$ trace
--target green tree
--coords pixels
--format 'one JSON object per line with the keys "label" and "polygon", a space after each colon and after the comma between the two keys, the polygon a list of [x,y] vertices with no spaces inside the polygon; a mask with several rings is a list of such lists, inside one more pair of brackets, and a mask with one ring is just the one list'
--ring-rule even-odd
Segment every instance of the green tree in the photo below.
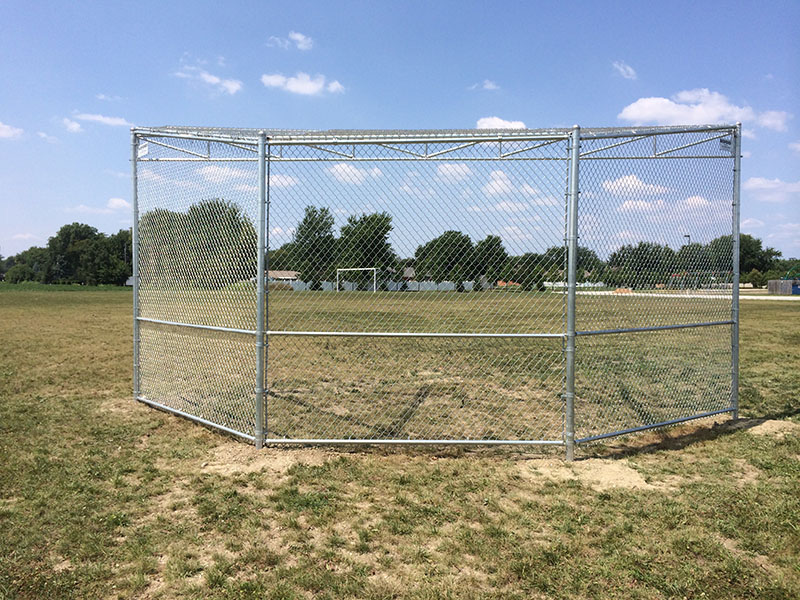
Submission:
{"label": "green tree", "polygon": [[[781,256],[781,252],[771,247],[763,248],[761,240],[747,234],[740,234],[740,243],[739,265],[741,273],[746,273],[754,269],[765,272],[773,268],[776,264],[777,259]],[[713,270],[720,272],[732,272],[732,235],[726,235],[713,239],[707,246],[707,253]]]}
{"label": "green tree", "polygon": [[[49,261],[49,253],[46,248],[38,247],[32,247],[6,259],[7,270],[6,275],[6,280],[11,282],[10,276],[14,278],[14,282],[25,281],[31,281],[44,282],[47,265]],[[22,267],[12,272],[12,270],[16,267]]]}
{"label": "green tree", "polygon": [[47,246],[48,254],[48,261],[45,267],[44,279],[46,283],[66,283],[79,282],[78,271],[80,267],[81,255],[81,249],[86,245],[80,243],[89,240],[94,240],[100,236],[96,228],[80,223],[75,222],[61,227],[54,237],[49,238]]}
{"label": "green tree", "polygon": [[490,235],[477,243],[474,250],[474,258],[473,263],[474,267],[472,275],[476,280],[477,287],[477,281],[481,276],[485,276],[488,281],[493,287],[500,278],[503,268],[508,259],[508,254],[503,245],[500,237],[496,235]]}
{"label": "green tree", "polygon": [[218,289],[235,282],[252,278],[256,272],[257,250],[257,234],[251,222],[238,205],[222,199],[212,199],[199,202],[190,207],[186,216],[187,229],[178,235],[181,242],[180,250],[185,250],[185,258],[189,283],[195,287]]}
{"label": "green tree", "polygon": [[[360,217],[350,216],[347,222],[341,229],[341,233],[338,244],[339,248],[339,256],[338,265],[342,268],[377,268],[377,278],[383,282],[388,278],[389,274],[396,271],[399,261],[388,240],[389,235],[392,230],[392,217],[387,213],[362,214]],[[348,279],[357,281],[361,287],[371,286],[372,274],[355,272],[348,275]]]}
{"label": "green tree", "polygon": [[303,218],[298,225],[293,242],[293,260],[296,264],[301,276],[305,281],[310,283],[311,289],[320,289],[322,281],[327,278],[331,278],[335,262],[336,241],[333,232],[334,219],[327,207],[317,208],[313,206],[307,206]]}
{"label": "green tree", "polygon": [[465,275],[469,280],[474,277],[473,247],[469,236],[457,231],[449,230],[425,244],[418,247],[415,254],[417,278],[429,278],[439,283],[446,280],[456,265],[461,265]]}
{"label": "green tree", "polygon": [[282,245],[281,247],[269,252],[269,270],[299,270],[295,264],[295,245],[291,241]]}
{"label": "green tree", "polygon": [[9,269],[5,274],[5,281],[9,283],[20,283],[26,281],[36,281],[36,274],[30,265],[25,264],[16,264]]}
{"label": "green tree", "polygon": [[674,251],[668,246],[643,241],[636,245],[624,245],[609,256],[608,264],[619,276],[626,275],[623,279],[617,281],[617,285],[622,285],[632,287],[648,287],[656,284],[669,282],[675,268],[676,259]]}

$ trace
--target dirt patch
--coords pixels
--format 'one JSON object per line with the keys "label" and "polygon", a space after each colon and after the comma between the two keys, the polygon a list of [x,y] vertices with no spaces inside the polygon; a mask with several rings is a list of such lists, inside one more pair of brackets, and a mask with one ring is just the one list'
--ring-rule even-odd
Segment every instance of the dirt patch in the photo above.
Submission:
{"label": "dirt patch", "polygon": [[747,484],[751,484],[758,480],[761,473],[760,470],[752,465],[747,461],[743,459],[734,459],[733,462],[735,467],[738,472],[736,482],[737,486],[742,487]]}
{"label": "dirt patch", "polygon": [[800,435],[800,424],[789,421],[779,420],[767,420],[749,430],[750,433],[755,435],[768,436],[774,437],[782,440],[787,434]]}
{"label": "dirt patch", "polygon": [[211,457],[201,465],[202,471],[226,475],[266,471],[281,476],[285,475],[289,468],[296,464],[321,465],[336,454],[331,450],[319,448],[266,448],[258,450],[251,446],[231,441],[222,444],[213,449]]}
{"label": "dirt patch", "polygon": [[559,460],[525,461],[520,463],[520,469],[522,476],[528,478],[532,476],[543,480],[562,481],[577,480],[598,491],[603,491],[616,488],[629,489],[657,489],[665,486],[658,486],[648,483],[641,474],[630,466],[627,460],[616,460],[595,458],[578,461],[570,464]]}
{"label": "dirt patch", "polygon": [[752,560],[757,565],[766,571],[770,572],[774,572],[774,566],[768,557],[764,555],[748,553],[740,548],[739,547],[736,541],[729,538],[720,538],[721,544],[732,554],[738,558],[743,558]]}

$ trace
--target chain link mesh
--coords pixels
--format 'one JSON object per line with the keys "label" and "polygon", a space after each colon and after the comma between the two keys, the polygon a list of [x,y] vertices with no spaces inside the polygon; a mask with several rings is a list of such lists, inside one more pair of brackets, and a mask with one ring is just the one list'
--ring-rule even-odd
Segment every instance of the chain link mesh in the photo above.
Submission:
{"label": "chain link mesh", "polygon": [[[353,147],[272,146],[270,170],[270,282],[268,309],[270,340],[268,368],[268,436],[272,438],[443,439],[561,440],[562,433],[563,356],[560,339],[488,337],[418,337],[441,334],[456,336],[563,333],[564,289],[555,293],[544,283],[562,280],[566,256],[564,250],[566,142],[559,138],[534,149],[525,142],[485,143],[455,149],[453,144],[364,145]],[[411,334],[415,337],[353,337],[280,335],[302,332]]]}
{"label": "chain link mesh", "polygon": [[[618,139],[591,139],[582,141],[580,168],[580,242],[578,278],[587,284],[576,294],[576,328],[580,332],[726,322],[731,320],[733,271],[732,236],[733,160],[729,132],[679,133]],[[576,437],[583,438],[660,423],[730,407],[731,397],[731,333],[729,325],[578,337],[576,356]]]}
{"label": "chain link mesh", "polygon": [[[483,132],[471,142],[468,132],[353,132],[272,131],[267,148],[267,268],[266,439],[271,440],[483,440],[563,442],[564,421],[567,244],[568,131],[540,130],[530,133]],[[578,269],[576,303],[576,438],[588,438],[728,408],[731,396],[732,220],[733,173],[729,130],[695,128],[691,131],[651,128],[646,131],[585,130],[581,147]],[[251,437],[255,429],[257,266],[259,183],[254,130],[164,128],[142,132],[137,163],[140,349],[140,396],[147,400]],[[689,325],[694,328],[653,330]]]}
{"label": "chain link mesh", "polygon": [[[139,317],[172,323],[249,330],[255,329],[257,239],[258,171],[255,155],[247,150],[204,141],[157,138],[139,144],[147,150],[137,169],[138,199]],[[142,398],[252,436],[254,426],[255,350],[252,336],[143,321],[140,326],[140,393]],[[224,155],[227,161],[185,161],[186,157]]]}

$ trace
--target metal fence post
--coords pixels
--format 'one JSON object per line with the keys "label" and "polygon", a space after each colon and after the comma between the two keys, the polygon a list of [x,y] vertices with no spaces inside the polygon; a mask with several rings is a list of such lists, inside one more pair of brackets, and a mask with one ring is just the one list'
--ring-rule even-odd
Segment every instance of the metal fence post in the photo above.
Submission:
{"label": "metal fence post", "polygon": [[140,371],[139,350],[140,344],[139,307],[139,277],[138,262],[139,228],[138,188],[137,175],[138,143],[138,138],[132,127],[131,132],[131,165],[133,218],[132,231],[132,269],[133,291],[133,396],[136,401],[140,395]]}
{"label": "metal fence post", "polygon": [[256,355],[255,433],[255,446],[259,449],[263,447],[264,433],[264,374],[265,358],[264,354],[265,344],[265,246],[266,228],[265,224],[266,200],[266,134],[263,130],[258,132],[258,165],[259,188],[258,221],[258,249],[256,282],[257,296]]}
{"label": "metal fence post", "polygon": [[579,157],[580,147],[580,127],[575,125],[571,133],[570,166],[568,183],[567,242],[568,263],[567,268],[567,312],[565,357],[566,361],[565,378],[565,433],[566,461],[574,461],[575,430],[574,410],[575,388],[575,339],[576,285],[578,242]]}
{"label": "metal fence post", "polygon": [[732,344],[731,395],[732,418],[738,419],[739,402],[738,393],[739,363],[739,292],[740,270],[740,197],[741,163],[741,123],[737,123],[734,135],[734,167],[732,233],[733,246],[732,250],[733,268],[732,297],[732,314],[731,318],[733,322],[731,340]]}

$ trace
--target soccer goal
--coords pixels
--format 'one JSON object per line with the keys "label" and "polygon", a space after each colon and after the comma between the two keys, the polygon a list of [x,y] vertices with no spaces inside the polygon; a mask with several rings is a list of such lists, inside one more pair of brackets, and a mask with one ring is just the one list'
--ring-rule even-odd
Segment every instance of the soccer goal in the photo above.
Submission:
{"label": "soccer goal", "polygon": [[344,280],[340,276],[341,273],[348,272],[372,272],[372,291],[373,293],[377,291],[377,268],[336,268],[336,284],[335,291],[342,291],[340,287],[340,280],[343,284]]}

